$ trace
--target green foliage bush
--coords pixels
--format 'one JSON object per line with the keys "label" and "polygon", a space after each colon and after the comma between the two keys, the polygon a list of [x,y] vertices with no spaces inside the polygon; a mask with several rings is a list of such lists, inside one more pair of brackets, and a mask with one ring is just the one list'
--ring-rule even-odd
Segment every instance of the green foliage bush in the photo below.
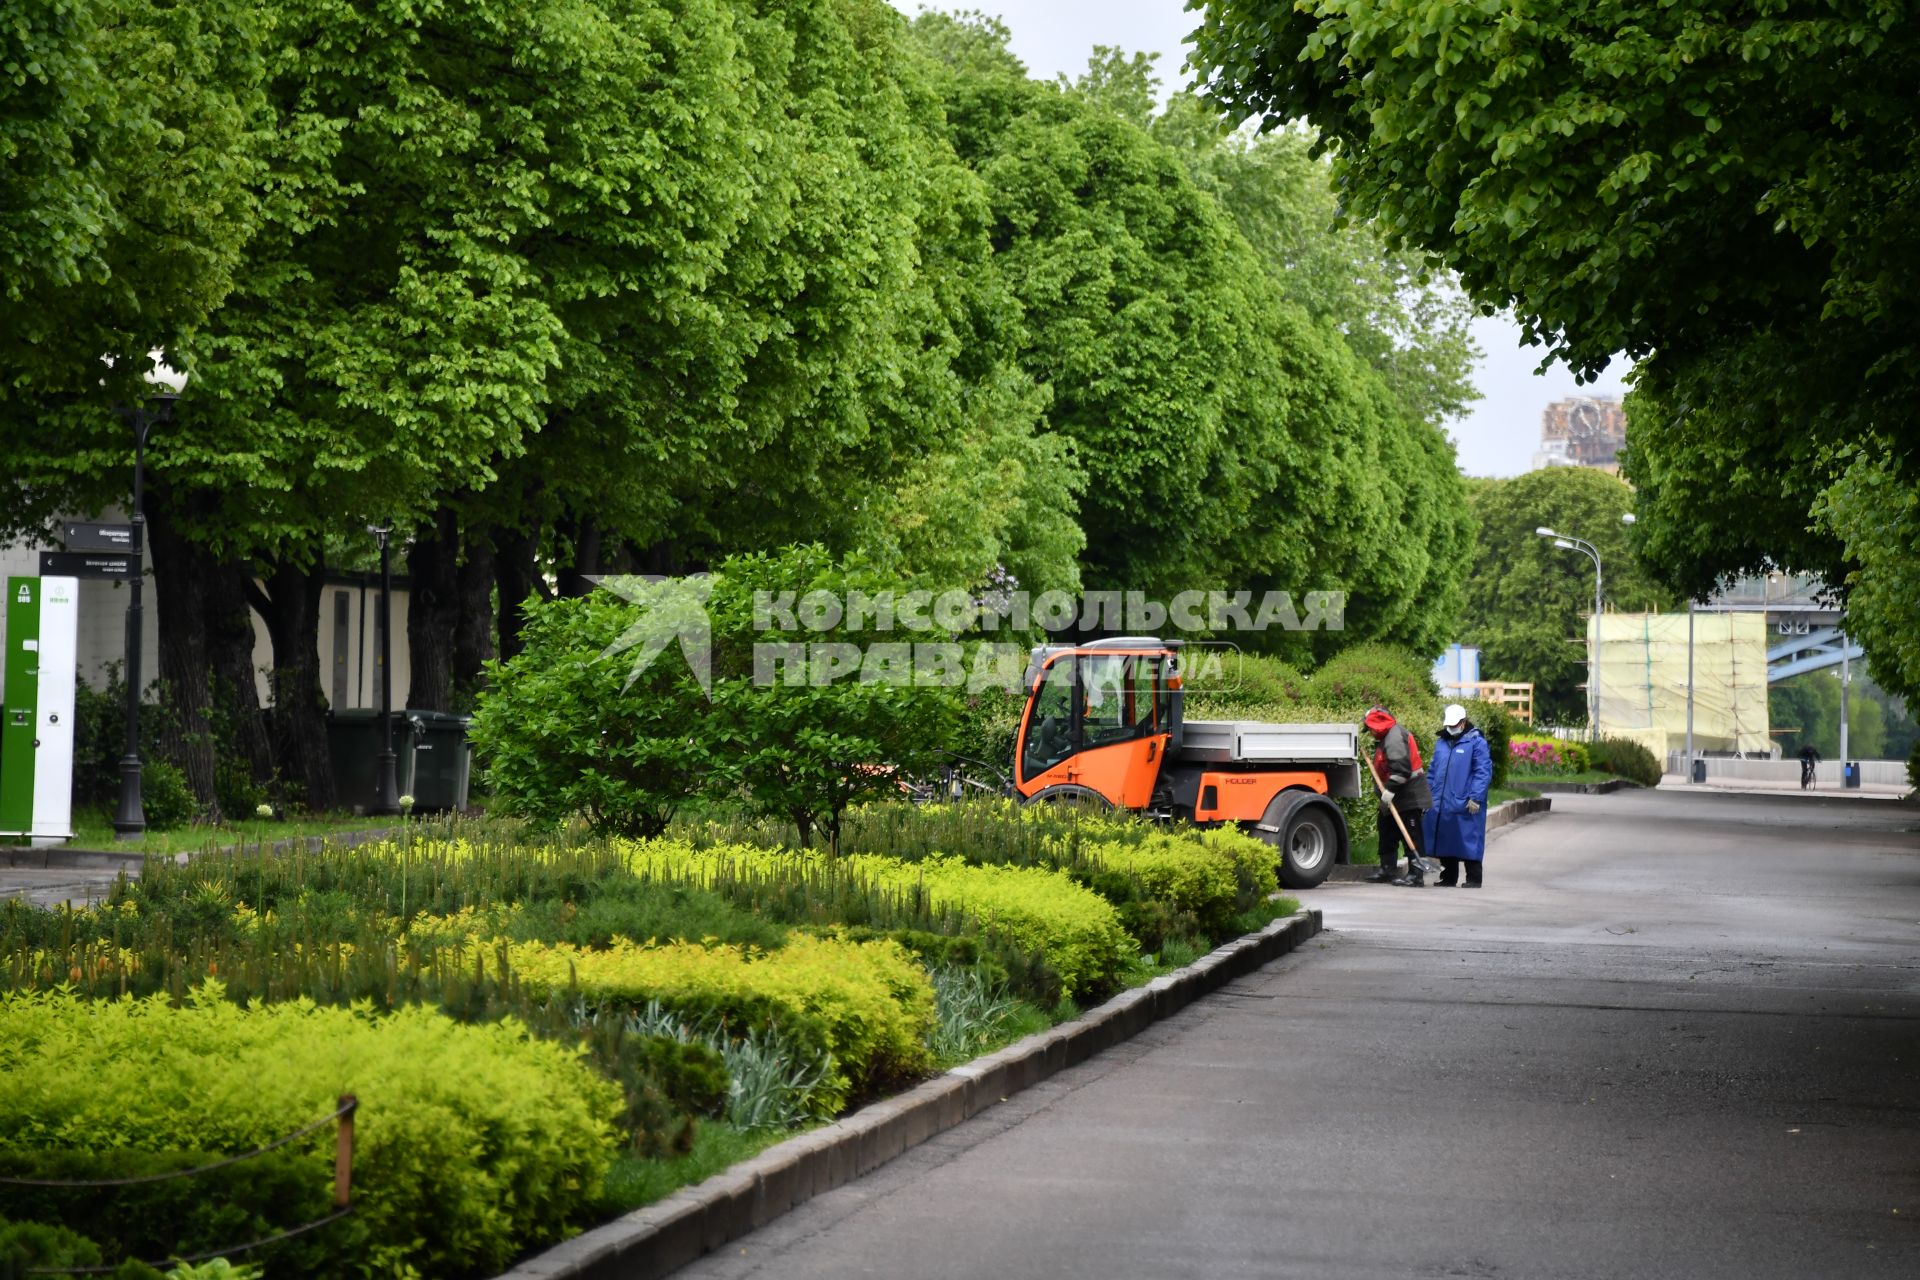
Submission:
{"label": "green foliage bush", "polygon": [[[1285,661],[1265,655],[1247,653],[1226,660],[1221,671],[1225,682],[1217,692],[1220,696],[1248,703],[1298,703],[1308,699],[1309,682],[1306,677]],[[1213,694],[1202,681],[1189,681],[1189,699],[1196,693]]]}
{"label": "green foliage bush", "polygon": [[968,919],[980,933],[1009,942],[1016,950],[1042,953],[1059,977],[1065,996],[1111,986],[1131,951],[1113,905],[1061,873],[1041,866],[971,865],[956,857],[933,852],[914,862],[876,854],[848,854],[834,860],[814,854],[746,845],[718,845],[698,848],[678,841],[636,842],[629,847],[630,864],[637,874],[692,878],[698,883],[719,885],[730,879],[756,877],[814,884],[831,894],[832,881],[845,874],[927,911]]}
{"label": "green foliage bush", "polygon": [[[272,1141],[333,1110],[339,1094],[358,1095],[354,1194],[365,1247],[331,1260],[322,1275],[401,1271],[453,1276],[498,1270],[523,1249],[558,1238],[579,1222],[611,1160],[619,1090],[586,1068],[578,1051],[531,1039],[517,1021],[466,1027],[423,1007],[379,1017],[364,1009],[320,1008],[303,1001],[241,1009],[211,980],[176,1006],[165,997],[89,1002],[64,991],[0,994],[0,1146],[13,1151],[245,1151]],[[287,1149],[309,1159],[312,1179],[323,1187],[330,1181],[334,1136],[329,1127]]]}
{"label": "green foliage bush", "polygon": [[[1331,707],[1352,708],[1362,711],[1375,704],[1383,705],[1405,723],[1430,734],[1437,725],[1438,700],[1431,676],[1431,662],[1422,662],[1405,651],[1376,643],[1351,646],[1328,660],[1307,679],[1306,701]],[[1428,719],[1435,721],[1431,728],[1425,727]]]}
{"label": "green foliage bush", "polygon": [[181,769],[164,760],[155,758],[143,761],[141,795],[144,815],[149,829],[160,831],[172,830],[190,823],[199,811],[199,806]]}
{"label": "green foliage bush", "polygon": [[1517,722],[1504,705],[1474,699],[1464,704],[1471,722],[1480,728],[1488,744],[1493,771],[1490,788],[1497,789],[1505,786],[1510,770],[1510,744],[1514,735]]}
{"label": "green foliage bush", "polygon": [[[64,1227],[98,1242],[107,1263],[194,1255],[266,1237],[328,1216],[333,1210],[330,1181],[317,1173],[315,1156],[282,1151],[188,1176],[127,1185],[84,1189],[9,1185],[5,1189],[10,1216]],[[225,1153],[196,1149],[162,1152],[122,1148],[80,1151],[13,1149],[0,1152],[0,1174],[12,1177],[66,1181],[99,1181],[146,1177],[215,1165]],[[284,1275],[320,1275],[341,1258],[365,1254],[367,1225],[355,1214],[345,1219],[248,1255]]]}
{"label": "green foliage bush", "polygon": [[612,592],[599,592],[524,606],[523,650],[509,661],[489,666],[489,688],[478,702],[468,733],[499,810],[551,828],[581,814],[597,831],[649,836],[663,830],[673,813],[707,786],[714,765],[699,731],[707,712],[703,696],[671,638],[644,673],[630,681],[631,652],[604,658],[640,613]]}
{"label": "green foliage bush", "polygon": [[856,943],[795,933],[779,950],[761,953],[735,947],[681,943],[641,946],[619,939],[607,948],[591,950],[560,944],[520,943],[506,948],[506,959],[524,985],[629,1008],[654,1001],[691,1019],[744,1028],[772,1024],[805,1045],[811,1056],[832,1057],[831,1078],[816,1094],[823,1118],[832,1116],[852,1095],[913,1074],[927,1066],[926,1038],[933,1023],[933,995],[925,972],[904,949],[885,941]]}
{"label": "green foliage bush", "polygon": [[986,933],[1002,935],[1024,949],[1043,952],[1061,980],[1063,997],[1113,988],[1124,965],[1136,950],[1111,903],[1074,882],[1067,874],[1034,867],[975,866],[956,857],[932,856],[914,864],[874,855],[851,855],[846,859],[856,873],[881,886],[925,896],[930,905],[963,911]]}
{"label": "green foliage bush", "polygon": [[[34,1221],[16,1222],[0,1217],[0,1280],[25,1280],[29,1277],[65,1272],[71,1274],[102,1266],[102,1251],[95,1241],[66,1227]],[[163,1273],[136,1260],[130,1260],[106,1273],[114,1280],[157,1280]],[[19,1212],[10,1199],[9,1209]]]}
{"label": "green foliage bush", "polygon": [[[489,667],[491,686],[477,705],[471,734],[501,811],[556,826],[577,814],[606,834],[646,837],[662,833],[678,809],[697,800],[747,806],[793,823],[803,845],[818,831],[835,848],[843,812],[860,798],[892,792],[900,775],[919,776],[940,762],[939,744],[956,738],[957,694],[951,689],[865,678],[871,671],[832,676],[818,659],[822,645],[858,646],[871,639],[847,618],[837,627],[789,632],[767,629],[780,616],[763,603],[823,591],[844,602],[855,591],[876,593],[899,584],[843,568],[820,547],[802,546],[771,555],[735,555],[699,584],[622,581],[619,590],[526,605],[522,653]],[[710,688],[703,690],[682,649],[683,637],[710,666]],[[787,663],[785,651],[811,645],[814,662]],[[938,634],[913,633],[915,641],[942,640]]]}
{"label": "green foliage bush", "polygon": [[1588,755],[1591,768],[1627,779],[1645,787],[1658,786],[1664,774],[1663,763],[1647,748],[1635,740],[1618,738],[1603,738],[1589,746]]}

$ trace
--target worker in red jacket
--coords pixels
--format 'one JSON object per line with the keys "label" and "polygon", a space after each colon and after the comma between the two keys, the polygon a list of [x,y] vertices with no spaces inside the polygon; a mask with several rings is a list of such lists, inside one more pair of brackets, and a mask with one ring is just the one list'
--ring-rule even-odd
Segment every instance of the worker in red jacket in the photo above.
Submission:
{"label": "worker in red jacket", "polygon": [[[1389,883],[1405,887],[1424,887],[1425,881],[1421,866],[1424,813],[1433,803],[1416,739],[1382,706],[1372,707],[1363,722],[1375,741],[1374,775],[1380,782],[1380,807],[1377,815],[1379,868],[1365,879],[1371,883]],[[1400,814],[1412,841],[1408,849],[1408,871],[1404,876],[1398,873],[1399,850],[1405,841],[1400,828],[1389,811],[1389,806]]]}

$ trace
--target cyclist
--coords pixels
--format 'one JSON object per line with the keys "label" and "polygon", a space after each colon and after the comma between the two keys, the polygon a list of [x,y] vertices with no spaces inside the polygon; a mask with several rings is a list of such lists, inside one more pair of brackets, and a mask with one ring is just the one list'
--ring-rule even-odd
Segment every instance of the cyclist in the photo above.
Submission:
{"label": "cyclist", "polygon": [[1821,758],[1811,744],[1803,745],[1798,755],[1802,765],[1801,774],[1801,785],[1803,789],[1808,789],[1813,785],[1816,765]]}

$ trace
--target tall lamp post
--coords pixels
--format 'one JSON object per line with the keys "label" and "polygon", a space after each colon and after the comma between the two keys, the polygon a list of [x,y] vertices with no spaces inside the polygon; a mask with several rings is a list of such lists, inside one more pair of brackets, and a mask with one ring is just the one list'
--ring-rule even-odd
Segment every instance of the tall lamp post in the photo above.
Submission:
{"label": "tall lamp post", "polygon": [[367,530],[377,538],[380,552],[381,587],[379,602],[380,661],[381,667],[381,718],[382,748],[377,758],[375,812],[384,815],[397,814],[400,810],[397,781],[396,755],[393,742],[391,696],[392,666],[391,662],[390,567],[390,537],[393,527],[370,525]]}
{"label": "tall lamp post", "polygon": [[126,410],[134,434],[135,452],[131,514],[133,570],[130,576],[126,628],[125,675],[126,680],[125,745],[120,765],[121,787],[113,824],[116,840],[141,838],[146,828],[142,793],[143,765],[140,757],[139,732],[143,637],[144,511],[144,454],[152,425],[171,420],[174,407],[187,381],[186,375],[157,360],[154,367],[143,376],[152,389],[141,402]]}
{"label": "tall lamp post", "polygon": [[[1590,740],[1599,741],[1601,702],[1599,660],[1603,581],[1601,557],[1596,547],[1585,540],[1542,526],[1534,530],[1535,536],[1550,539],[1556,548],[1580,551],[1592,560],[1595,572],[1594,603],[1594,641],[1589,658],[1589,696]],[[1632,512],[1621,516],[1621,524],[1630,525],[1636,521]]]}

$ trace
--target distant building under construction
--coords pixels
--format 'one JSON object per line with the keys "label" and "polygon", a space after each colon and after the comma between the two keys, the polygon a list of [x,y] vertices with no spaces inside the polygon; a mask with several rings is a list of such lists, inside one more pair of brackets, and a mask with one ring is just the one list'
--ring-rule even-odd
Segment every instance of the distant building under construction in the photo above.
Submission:
{"label": "distant building under construction", "polygon": [[1570,397],[1552,403],[1543,411],[1540,450],[1534,456],[1534,470],[1555,466],[1584,466],[1618,474],[1620,452],[1625,443],[1626,427],[1622,403],[1617,397]]}

